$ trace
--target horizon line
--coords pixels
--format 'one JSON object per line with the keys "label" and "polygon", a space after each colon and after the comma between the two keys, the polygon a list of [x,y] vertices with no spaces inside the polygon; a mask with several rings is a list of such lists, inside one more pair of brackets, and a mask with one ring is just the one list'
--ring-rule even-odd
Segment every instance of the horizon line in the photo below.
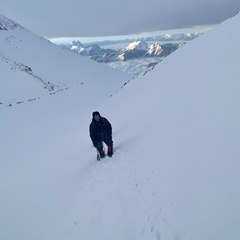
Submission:
{"label": "horizon line", "polygon": [[63,44],[71,43],[71,42],[79,40],[82,43],[100,42],[102,41],[127,40],[135,39],[143,37],[150,37],[159,36],[167,34],[172,34],[191,33],[188,31],[194,31],[194,33],[199,32],[203,33],[211,29],[214,25],[204,25],[202,26],[197,26],[190,28],[175,29],[169,30],[164,30],[149,32],[145,32],[137,34],[120,35],[110,36],[105,36],[85,37],[67,37],[69,36],[63,37],[56,37],[46,38],[49,40],[54,43]]}

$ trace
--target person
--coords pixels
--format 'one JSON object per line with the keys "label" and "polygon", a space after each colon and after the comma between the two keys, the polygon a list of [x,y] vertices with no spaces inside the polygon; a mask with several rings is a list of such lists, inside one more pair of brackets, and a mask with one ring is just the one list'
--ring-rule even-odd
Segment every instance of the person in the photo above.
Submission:
{"label": "person", "polygon": [[113,148],[112,131],[112,127],[110,123],[106,118],[102,117],[98,111],[96,111],[92,113],[92,122],[91,122],[89,127],[90,137],[92,141],[93,145],[97,150],[99,153],[101,158],[104,158],[105,156],[105,152],[103,146],[103,142],[107,145],[108,149],[107,154],[109,157],[112,157],[113,153]]}

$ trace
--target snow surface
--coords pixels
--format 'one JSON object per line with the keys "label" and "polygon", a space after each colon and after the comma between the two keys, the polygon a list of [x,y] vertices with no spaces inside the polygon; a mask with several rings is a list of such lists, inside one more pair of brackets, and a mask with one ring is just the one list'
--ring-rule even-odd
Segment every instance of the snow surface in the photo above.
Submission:
{"label": "snow surface", "polygon": [[[8,107],[4,104],[0,105],[1,122],[0,127],[1,136],[0,141],[1,150],[0,173],[0,239],[7,240],[25,239],[44,240],[161,240],[233,240],[240,239],[240,172],[240,112],[239,108],[240,98],[239,64],[240,48],[240,13],[182,47],[163,60],[150,72],[131,81],[115,94],[115,86],[108,85],[92,63],[85,59],[82,63],[88,70],[80,69],[76,78],[88,79],[91,83],[85,86],[84,91],[73,85],[66,91],[53,95],[47,95],[38,101],[26,102]],[[96,161],[96,152],[91,143],[88,130],[93,110],[97,110],[112,123],[115,152],[112,158]],[[61,67],[61,71],[47,69],[46,75],[51,74],[53,81],[60,78],[63,73],[67,76],[73,74],[69,69],[73,62],[65,62]],[[98,80],[102,83],[101,100],[93,89]],[[11,76],[6,70],[0,79],[10,80]],[[122,73],[115,71],[116,79]],[[34,57],[28,64],[35,64]],[[90,76],[89,72],[96,74],[95,78]],[[65,51],[63,56],[71,54]],[[48,65],[47,59],[43,66]],[[110,98],[109,91],[114,95]],[[3,92],[1,87],[0,92],[2,97]]]}

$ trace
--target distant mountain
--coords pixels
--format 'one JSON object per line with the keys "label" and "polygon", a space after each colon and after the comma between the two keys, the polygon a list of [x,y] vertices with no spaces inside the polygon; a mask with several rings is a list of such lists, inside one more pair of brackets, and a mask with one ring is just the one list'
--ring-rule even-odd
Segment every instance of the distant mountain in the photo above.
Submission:
{"label": "distant mountain", "polygon": [[84,46],[80,41],[74,41],[69,45],[64,45],[64,46],[81,55],[89,57],[93,60],[103,63],[107,63],[115,61],[125,61],[142,57],[165,57],[177,49],[182,43],[175,44],[169,43],[160,45],[159,43],[148,43],[144,41],[135,41],[131,43],[125,48],[118,51],[110,49],[105,49],[96,44]]}
{"label": "distant mountain", "polygon": [[[136,75],[143,74],[153,69],[155,65],[161,61],[164,58],[176,50],[187,42],[203,34],[204,33],[195,33],[167,34],[160,36],[148,37],[144,37],[136,39],[114,40],[98,41],[87,44],[83,44],[79,41],[74,41],[69,44],[62,44],[61,47],[69,49],[83,56],[91,59],[100,63],[104,63],[111,67]],[[112,49],[110,48],[117,45],[115,44],[120,44],[127,47],[120,47],[116,51],[116,48]]]}
{"label": "distant mountain", "polygon": [[166,34],[161,36],[147,37],[143,39],[146,41],[162,41],[167,42],[167,41],[171,42],[178,41],[182,41],[184,42],[192,40],[197,37],[201,36],[204,33],[197,32],[195,33],[187,33],[171,34]]}
{"label": "distant mountain", "polygon": [[127,46],[127,47],[121,50],[118,57],[119,60],[127,60],[139,57],[165,57],[177,49],[180,45],[181,44],[172,44],[170,43],[161,45],[158,43],[148,43],[141,41],[135,41]]}
{"label": "distant mountain", "polygon": [[[97,45],[101,46],[105,46],[117,44],[129,44],[135,41],[155,42],[186,42],[198,37],[202,35],[204,33],[198,32],[194,33],[189,33],[171,34],[167,34],[158,36],[140,37],[142,38],[132,39],[125,39],[113,40],[95,41],[88,44],[89,45],[97,44]],[[64,45],[69,47],[71,44],[66,44]]]}
{"label": "distant mountain", "polygon": [[152,70],[154,66],[167,56],[184,44],[184,42],[174,43],[167,43],[161,44],[157,42],[149,43],[145,41],[141,40],[137,40],[130,43],[126,47],[119,50],[115,50],[107,48],[102,48],[97,44],[93,44],[85,45],[78,41],[74,41],[70,44],[60,45],[63,47],[71,50],[83,56],[91,59],[100,63],[104,63],[111,67],[136,75],[136,76],[144,72],[144,74],[150,70]]}
{"label": "distant mountain", "polygon": [[[91,59],[100,63],[104,63],[111,67],[118,69],[125,72],[131,73],[135,75],[144,74],[150,70],[158,63],[164,58],[176,50],[187,42],[196,38],[204,33],[197,32],[195,33],[167,34],[159,36],[144,37],[136,39],[113,40],[109,40],[92,42],[88,44],[83,44],[79,41],[74,41],[69,44],[62,44],[61,46],[65,48],[69,49],[83,56]],[[119,44],[123,46],[128,46],[116,50],[116,48],[112,49],[110,48]]]}

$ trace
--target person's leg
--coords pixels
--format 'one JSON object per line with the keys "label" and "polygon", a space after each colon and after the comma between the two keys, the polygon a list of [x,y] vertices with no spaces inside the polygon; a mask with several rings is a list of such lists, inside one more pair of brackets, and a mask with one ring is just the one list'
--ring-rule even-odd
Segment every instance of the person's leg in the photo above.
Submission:
{"label": "person's leg", "polygon": [[108,153],[107,153],[109,157],[112,157],[113,153],[113,145],[109,145],[108,148]]}
{"label": "person's leg", "polygon": [[110,157],[112,157],[113,153],[113,141],[108,139],[105,139],[104,141],[108,147],[108,150],[107,155]]}
{"label": "person's leg", "polygon": [[103,147],[102,141],[100,142],[98,142],[97,145],[98,146],[97,149],[99,153],[101,158],[105,157],[105,153]]}

